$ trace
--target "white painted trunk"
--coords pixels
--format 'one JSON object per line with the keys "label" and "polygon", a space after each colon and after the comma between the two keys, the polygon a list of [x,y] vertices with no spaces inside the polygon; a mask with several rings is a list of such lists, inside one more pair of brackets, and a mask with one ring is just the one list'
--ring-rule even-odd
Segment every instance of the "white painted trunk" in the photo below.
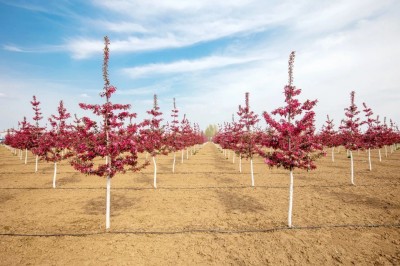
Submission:
{"label": "white painted trunk", "polygon": [[106,156],[105,159],[105,164],[108,165],[108,156]]}
{"label": "white painted trunk", "polygon": [[184,151],[182,148],[181,155],[181,163],[183,163],[184,157]]}
{"label": "white painted trunk", "polygon": [[242,170],[242,164],[241,153],[239,156],[239,171],[241,174]]}
{"label": "white painted trunk", "polygon": [[176,156],[175,151],[173,157],[173,162],[172,171],[174,174],[175,170],[175,166]]}
{"label": "white painted trunk", "polygon": [[351,167],[351,184],[354,185],[355,185],[354,182],[354,167],[353,158],[352,151],[350,151]]}
{"label": "white painted trunk", "polygon": [[153,158],[154,172],[154,188],[157,188],[157,168],[155,156],[151,157]]}
{"label": "white painted trunk", "polygon": [[111,180],[110,176],[107,176],[106,194],[106,229],[107,231],[110,227],[110,214],[111,196]]}
{"label": "white painted trunk", "polygon": [[292,218],[293,200],[293,182],[294,184],[293,176],[293,172],[294,171],[290,170],[290,180],[289,197],[289,202],[288,219],[288,227],[292,228]]}
{"label": "white painted trunk", "polygon": [[332,154],[331,152],[332,158],[332,162],[334,162],[334,147],[332,147]]}
{"label": "white painted trunk", "polygon": [[387,146],[385,144],[385,157],[389,156],[387,154]]}
{"label": "white painted trunk", "polygon": [[56,181],[57,167],[57,162],[54,162],[54,167],[53,182],[53,188],[56,188]]}
{"label": "white painted trunk", "polygon": [[27,153],[28,155],[27,149],[25,149],[25,164],[27,164]]}
{"label": "white painted trunk", "polygon": [[250,162],[251,177],[252,187],[256,186],[255,185],[254,182],[254,176],[253,165],[253,161],[251,157]]}
{"label": "white painted trunk", "polygon": [[369,170],[372,171],[371,157],[370,148],[368,150],[368,154],[369,166]]}
{"label": "white painted trunk", "polygon": [[38,169],[38,155],[36,155],[35,162],[35,173],[37,173]]}
{"label": "white painted trunk", "polygon": [[379,148],[378,152],[379,156],[379,160],[381,163],[382,159],[381,155],[381,151]]}
{"label": "white painted trunk", "polygon": [[186,151],[186,157],[188,161],[189,158],[189,148],[187,148]]}
{"label": "white painted trunk", "polygon": [[232,161],[234,165],[235,162],[235,153],[233,153],[233,160]]}

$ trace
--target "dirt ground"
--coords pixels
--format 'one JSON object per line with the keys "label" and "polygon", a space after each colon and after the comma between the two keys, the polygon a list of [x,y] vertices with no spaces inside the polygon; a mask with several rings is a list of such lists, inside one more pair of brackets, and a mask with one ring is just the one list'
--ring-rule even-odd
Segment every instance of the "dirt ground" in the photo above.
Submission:
{"label": "dirt ground", "polygon": [[368,170],[367,157],[365,151],[355,152],[355,186],[350,185],[350,163],[344,151],[335,154],[335,162],[331,161],[330,153],[318,161],[318,169],[312,172],[295,171],[293,218],[294,229],[287,229],[287,222],[289,174],[285,169],[269,169],[259,157],[255,159],[255,187],[251,187],[249,161],[243,160],[243,171],[239,174],[238,159],[232,164],[232,153],[227,160],[214,144],[208,142],[196,154],[181,162],[181,153],[177,154],[176,173],[172,173],[172,155],[158,157],[158,189],[153,188],[153,165],[141,172],[117,175],[112,179],[111,220],[111,231],[105,232],[105,179],[81,174],[75,171],[65,161],[58,166],[57,189],[52,188],[53,164],[40,162],[38,173],[34,174],[34,158],[29,153],[27,165],[4,147],[0,147],[0,265],[48,265],[237,265],[331,265],[348,264],[400,265],[400,150],[390,154],[379,162],[377,150],[372,151],[372,172]]}

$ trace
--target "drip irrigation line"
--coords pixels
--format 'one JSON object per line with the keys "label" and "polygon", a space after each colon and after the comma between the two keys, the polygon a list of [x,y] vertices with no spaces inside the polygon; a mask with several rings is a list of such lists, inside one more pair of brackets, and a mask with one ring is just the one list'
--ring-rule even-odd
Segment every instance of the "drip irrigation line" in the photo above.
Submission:
{"label": "drip irrigation line", "polygon": [[122,231],[112,231],[80,233],[48,233],[50,234],[40,233],[36,234],[32,233],[0,233],[0,236],[21,237],[81,237],[101,235],[117,235],[121,234],[140,235],[166,235],[189,234],[203,233],[206,234],[237,234],[260,233],[267,233],[283,231],[291,231],[314,230],[334,229],[341,228],[359,229],[376,228],[400,228],[400,224],[340,224],[338,225],[326,225],[304,226],[285,227],[265,228],[249,228],[233,230],[216,228],[200,229],[188,229],[165,231],[148,231],[144,230]]}
{"label": "drip irrigation line", "polygon": [[[245,188],[255,189],[259,188],[266,189],[287,189],[289,186],[257,186],[253,187],[246,185],[241,186],[210,186],[188,187],[157,187],[157,189],[150,187],[113,187],[112,190],[196,190],[219,189],[247,189]],[[0,190],[102,190],[106,187],[58,187],[55,189],[51,187],[0,187]],[[337,185],[298,185],[294,187],[299,188],[341,188],[348,187],[352,188],[361,187],[374,187],[395,186],[399,186],[400,183],[388,183],[384,184],[380,184],[374,185],[375,184],[367,185],[369,184],[361,185],[356,185],[354,186],[349,184]]]}

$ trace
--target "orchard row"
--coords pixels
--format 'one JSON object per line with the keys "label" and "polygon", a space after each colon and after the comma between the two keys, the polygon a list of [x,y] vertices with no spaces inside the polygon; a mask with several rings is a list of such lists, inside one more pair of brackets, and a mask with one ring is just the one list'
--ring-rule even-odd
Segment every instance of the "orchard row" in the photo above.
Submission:
{"label": "orchard row", "polygon": [[197,125],[192,126],[185,116],[179,122],[178,117],[179,112],[174,101],[174,107],[171,114],[172,120],[169,124],[161,125],[161,115],[155,94],[153,108],[147,112],[151,118],[147,119],[140,123],[135,123],[131,120],[136,117],[135,113],[130,112],[130,104],[113,104],[110,100],[116,88],[110,84],[108,76],[109,48],[109,39],[105,36],[105,41],[103,64],[104,89],[100,96],[105,99],[104,104],[79,104],[82,109],[90,111],[103,122],[98,123],[88,117],[76,118],[73,125],[66,122],[71,116],[60,101],[57,114],[49,118],[51,129],[47,130],[40,126],[41,115],[40,108],[40,102],[33,96],[32,106],[34,111],[33,125],[27,122],[25,117],[18,130],[9,131],[5,137],[5,143],[10,149],[30,151],[36,155],[36,162],[35,171],[37,171],[37,163],[39,158],[54,163],[53,187],[56,187],[57,162],[67,159],[75,169],[86,174],[107,177],[106,221],[106,228],[110,229],[110,201],[111,179],[118,172],[124,173],[128,170],[138,171],[151,163],[147,160],[143,163],[139,163],[138,153],[146,152],[151,154],[154,166],[154,184],[156,188],[156,155],[174,153],[173,172],[175,165],[175,151],[187,149],[205,142],[205,138]]}
{"label": "orchard row", "polygon": [[[334,130],[333,121],[329,117],[320,133],[316,133],[315,122],[315,112],[312,110],[318,100],[307,100],[302,103],[296,98],[302,91],[293,85],[293,68],[295,53],[293,52],[289,56],[288,69],[288,84],[284,88],[285,101],[286,105],[278,108],[270,113],[264,112],[263,117],[268,126],[265,131],[256,127],[259,118],[257,114],[250,110],[248,92],[245,96],[245,106],[239,106],[238,114],[239,118],[238,122],[233,121],[224,125],[214,138],[214,142],[219,144],[221,148],[232,150],[239,156],[240,161],[242,157],[250,159],[251,183],[254,187],[253,156],[258,155],[265,158],[265,163],[271,167],[282,167],[290,171],[288,226],[292,227],[293,189],[293,170],[297,168],[311,170],[316,168],[315,160],[325,154],[323,150],[324,146],[333,148],[343,146],[349,151],[351,170],[351,184],[354,185],[354,172],[352,151],[362,149],[368,149],[370,170],[371,169],[370,149],[390,146],[392,151],[400,141],[400,134],[397,127],[391,122],[390,128],[386,124],[386,120],[383,125],[379,122],[379,118],[373,119],[371,109],[364,104],[365,121],[361,121],[358,116],[360,112],[354,102],[355,93],[351,91],[351,102],[349,107],[345,109],[345,116],[337,132]],[[365,132],[361,132],[361,125],[367,125]]]}

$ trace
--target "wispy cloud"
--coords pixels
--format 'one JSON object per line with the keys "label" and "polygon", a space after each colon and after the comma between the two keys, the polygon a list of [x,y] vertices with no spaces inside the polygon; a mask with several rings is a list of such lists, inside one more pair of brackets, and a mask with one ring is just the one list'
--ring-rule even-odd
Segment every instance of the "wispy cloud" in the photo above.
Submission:
{"label": "wispy cloud", "polygon": [[[48,10],[57,10],[75,20],[81,21],[80,28],[76,35],[72,35],[63,43],[58,46],[59,50],[67,51],[76,59],[84,59],[100,53],[102,49],[101,35],[106,31],[113,34],[112,43],[114,52],[128,53],[185,47],[199,43],[222,39],[227,37],[249,35],[253,33],[273,31],[279,27],[279,35],[274,34],[274,38],[287,34],[294,35],[292,37],[325,33],[336,30],[341,30],[352,26],[360,20],[378,15],[388,7],[394,4],[394,0],[383,0],[378,2],[373,0],[355,1],[321,1],[317,3],[306,1],[281,1],[277,2],[256,0],[216,1],[209,0],[199,1],[185,1],[175,0],[159,1],[153,0],[141,1],[119,0],[111,1],[93,0],[91,3],[94,10],[100,10],[108,13],[103,20],[93,16],[80,16],[72,12],[67,1],[63,2],[52,9],[18,0],[15,5],[42,12],[51,12]],[[8,47],[10,51],[55,51],[50,49],[33,48],[25,49],[17,45]]]}
{"label": "wispy cloud", "polygon": [[126,34],[127,33],[146,33],[150,31],[140,24],[127,21],[121,21],[113,22],[106,20],[93,20],[92,22],[93,26],[100,27],[104,28],[106,31],[120,33]]}
{"label": "wispy cloud", "polygon": [[[244,35],[267,30],[275,25],[281,24],[291,16],[296,15],[299,11],[296,5],[291,9],[284,12],[286,5],[268,5],[261,1],[242,1],[226,2],[204,1],[198,2],[188,1],[184,3],[180,1],[169,1],[160,3],[159,1],[114,1],[110,2],[100,1],[92,2],[98,7],[120,15],[121,19],[115,22],[103,21],[97,21],[100,23],[90,23],[92,27],[104,29],[104,27],[116,34],[113,39],[113,52],[133,52],[148,51],[184,47],[199,43],[206,42],[237,35]],[[91,45],[95,39],[86,36],[84,37],[73,37],[64,44],[75,58],[83,59],[99,52],[98,46]],[[131,33],[140,33],[139,35]]]}
{"label": "wispy cloud", "polygon": [[253,62],[260,60],[265,57],[242,57],[234,57],[212,56],[207,57],[194,60],[185,60],[177,61],[170,63],[166,64],[162,63],[156,64],[151,64],[143,66],[130,68],[126,68],[122,69],[123,73],[128,75],[133,78],[151,75],[166,74],[182,73],[191,72],[197,72],[205,70],[212,70],[216,68],[219,68]]}
{"label": "wispy cloud", "polygon": [[16,52],[29,52],[27,51],[26,51],[18,47],[11,45],[3,45],[3,49],[7,51]]}
{"label": "wispy cloud", "polygon": [[22,47],[14,45],[3,45],[3,50],[11,52],[22,53],[52,53],[56,52],[65,51],[65,47],[62,45],[49,45],[37,47]]}

